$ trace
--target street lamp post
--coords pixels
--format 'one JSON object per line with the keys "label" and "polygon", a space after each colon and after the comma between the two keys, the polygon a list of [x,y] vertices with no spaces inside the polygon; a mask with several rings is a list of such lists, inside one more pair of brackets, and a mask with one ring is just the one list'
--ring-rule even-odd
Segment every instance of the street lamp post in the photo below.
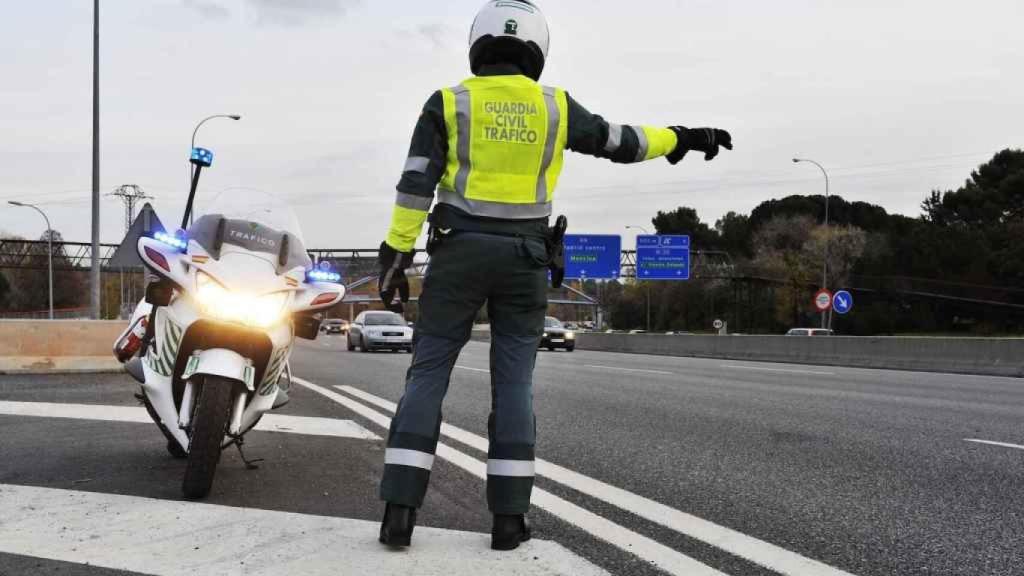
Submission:
{"label": "street lamp post", "polygon": [[[195,143],[196,137],[201,127],[208,121],[219,118],[225,118],[237,121],[241,119],[241,115],[227,114],[215,114],[207,117],[198,122],[193,131],[190,151],[195,148]],[[190,186],[194,175],[194,166],[189,162],[189,180]]]}
{"label": "street lamp post", "polygon": [[228,118],[237,121],[241,119],[240,115],[217,114],[209,116],[200,121],[196,126],[193,133],[191,143],[192,148],[196,147],[195,146],[195,142],[196,136],[200,128],[208,121],[218,118]]}
{"label": "street lamp post", "polygon": [[[823,174],[825,179],[825,214],[824,218],[825,232],[825,240],[823,264],[823,272],[822,289],[827,289],[828,282],[827,277],[829,253],[830,230],[829,229],[829,204],[830,192],[829,177],[827,172],[821,164],[813,160],[800,158],[794,158],[792,162],[796,163],[805,162],[813,164],[819,168]],[[826,312],[822,311],[822,328],[827,328]]]}
{"label": "street lamp post", "polygon": [[[651,299],[650,282],[644,282],[646,289],[646,331],[651,332]],[[644,234],[649,235],[648,230],[642,226],[628,225],[624,228],[628,230],[637,229],[643,232]]]}
{"label": "street lamp post", "polygon": [[41,209],[34,205],[9,200],[9,204],[20,207],[32,208],[42,215],[46,223],[47,229],[48,251],[48,271],[49,293],[49,319],[53,321],[54,317],[53,285],[52,244],[52,237],[53,231],[49,220],[47,216]]}
{"label": "street lamp post", "polygon": [[[208,121],[219,118],[225,118],[237,121],[241,119],[241,115],[215,114],[207,117],[198,122],[194,129],[191,140],[191,146],[190,150],[195,147],[195,141],[199,130]],[[189,182],[191,182],[194,168],[192,164],[189,164],[190,173],[189,178]]]}
{"label": "street lamp post", "polygon": [[100,235],[100,69],[99,51],[100,47],[100,34],[99,30],[100,22],[100,0],[94,0],[93,35],[93,82],[92,157],[91,240],[90,299],[92,319],[100,320],[102,313],[101,288]]}

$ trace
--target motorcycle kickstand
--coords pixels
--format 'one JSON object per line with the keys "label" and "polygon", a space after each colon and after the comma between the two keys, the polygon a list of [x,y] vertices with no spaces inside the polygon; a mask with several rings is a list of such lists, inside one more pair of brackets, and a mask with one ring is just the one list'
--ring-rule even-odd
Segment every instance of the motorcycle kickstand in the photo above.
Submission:
{"label": "motorcycle kickstand", "polygon": [[236,448],[240,456],[244,463],[247,470],[254,470],[258,469],[257,463],[265,461],[263,458],[256,458],[251,460],[247,459],[244,453],[243,446],[244,442],[243,438],[239,436],[240,437],[233,438],[229,444],[233,444]]}

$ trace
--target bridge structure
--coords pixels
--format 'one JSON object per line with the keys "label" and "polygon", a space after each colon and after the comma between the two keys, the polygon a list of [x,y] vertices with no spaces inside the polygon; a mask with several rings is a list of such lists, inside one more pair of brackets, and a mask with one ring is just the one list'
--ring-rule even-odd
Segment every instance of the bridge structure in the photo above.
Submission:
{"label": "bridge structure", "polygon": [[[350,280],[375,275],[377,270],[378,248],[359,249],[338,248],[334,249],[311,249],[307,251],[313,263],[328,262]],[[46,269],[47,242],[38,240],[0,239],[0,269]],[[693,278],[699,279],[722,278],[732,278],[738,273],[731,257],[726,251],[698,250],[692,253],[691,265]],[[92,248],[91,243],[71,242],[54,242],[53,247],[54,267],[65,270],[77,270],[91,266]],[[636,250],[624,250],[621,256],[621,278],[636,278]],[[108,269],[111,257],[118,248],[118,244],[100,244],[100,260],[102,268]],[[420,276],[425,272],[429,259],[424,252],[418,252],[413,267],[413,276]]]}
{"label": "bridge structure", "polygon": [[[893,297],[942,301],[1009,311],[1017,314],[1024,313],[1024,288],[987,286],[924,278],[855,276],[850,277],[848,289],[855,293],[887,295]],[[368,304],[376,300],[376,288],[378,248],[308,249],[309,257],[317,265],[325,261],[341,274],[351,293],[346,302]],[[740,291],[742,286],[758,285],[779,285],[786,282],[770,271],[761,269],[748,263],[736,263],[728,252],[713,250],[694,250],[691,254],[691,280],[708,280],[730,281]],[[47,265],[47,242],[38,240],[0,239],[0,270],[45,270]],[[53,244],[54,270],[86,272],[91,265],[92,247],[89,243],[63,241]],[[564,290],[551,295],[552,304],[597,307],[600,300],[567,282]],[[620,278],[627,282],[636,280],[636,250],[624,250],[620,259]],[[111,258],[118,248],[118,244],[100,244],[99,260],[104,274],[127,271],[110,265]],[[409,276],[415,280],[424,276],[430,260],[424,252],[418,252]]]}

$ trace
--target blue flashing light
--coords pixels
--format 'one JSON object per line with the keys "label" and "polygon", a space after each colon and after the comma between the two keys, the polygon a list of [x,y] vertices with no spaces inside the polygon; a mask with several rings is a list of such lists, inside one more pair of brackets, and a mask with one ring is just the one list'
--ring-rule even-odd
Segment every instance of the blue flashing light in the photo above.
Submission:
{"label": "blue flashing light", "polygon": [[192,149],[191,158],[191,163],[205,167],[209,167],[212,166],[214,156],[212,151],[202,148],[197,147]]}
{"label": "blue flashing light", "polygon": [[154,239],[162,243],[175,248],[183,252],[187,250],[187,242],[179,237],[162,232],[158,232],[154,235]]}
{"label": "blue flashing light", "polygon": [[340,282],[341,278],[341,275],[337,273],[314,269],[307,272],[307,279],[311,281],[328,282]]}

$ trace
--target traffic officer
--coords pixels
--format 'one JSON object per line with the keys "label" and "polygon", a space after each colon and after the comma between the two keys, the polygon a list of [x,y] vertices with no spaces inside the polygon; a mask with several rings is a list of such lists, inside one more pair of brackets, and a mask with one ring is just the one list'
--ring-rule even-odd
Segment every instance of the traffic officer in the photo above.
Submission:
{"label": "traffic officer", "polygon": [[704,152],[706,161],[714,158],[722,147],[732,150],[731,135],[719,129],[625,125],[611,123],[587,111],[562,89],[538,85],[548,52],[550,31],[539,6],[528,0],[491,0],[482,8],[471,27],[469,57],[474,77],[434,93],[427,102],[418,121],[400,182],[389,234],[380,249],[380,294],[386,306],[397,311],[408,298],[408,282],[403,271],[412,265],[414,246],[435,199],[428,250],[432,256],[420,298],[420,312],[414,339],[414,353],[404,393],[390,427],[380,494],[386,505],[379,541],[391,546],[408,546],[427,488],[442,419],[441,408],[458,355],[470,336],[476,313],[486,304],[491,327],[490,366],[492,405],[488,422],[487,501],[493,516],[492,549],[511,550],[531,537],[527,518],[534,475],[535,419],[532,407],[532,374],[546,314],[550,234],[548,224],[565,149],[622,163],[635,163],[662,157],[675,165],[691,150]]}

